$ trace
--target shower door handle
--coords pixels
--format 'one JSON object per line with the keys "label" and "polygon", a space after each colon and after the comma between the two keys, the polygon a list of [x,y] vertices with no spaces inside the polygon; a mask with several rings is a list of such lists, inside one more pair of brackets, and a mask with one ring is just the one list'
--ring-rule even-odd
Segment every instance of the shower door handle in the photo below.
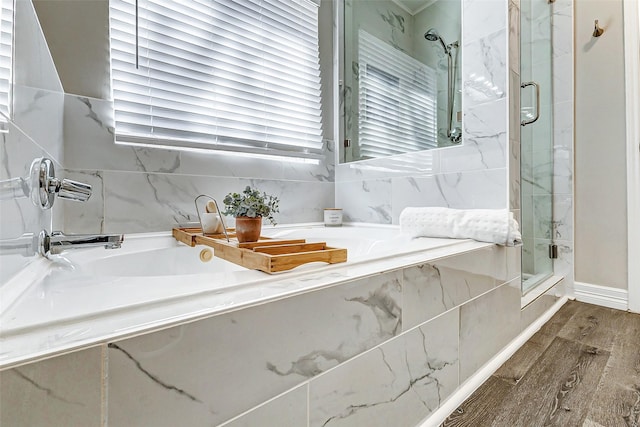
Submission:
{"label": "shower door handle", "polygon": [[521,89],[530,86],[534,86],[536,93],[535,115],[532,119],[526,120],[521,120],[521,126],[525,126],[531,124],[535,122],[539,119],[540,115],[540,85],[533,81],[525,82],[521,83]]}

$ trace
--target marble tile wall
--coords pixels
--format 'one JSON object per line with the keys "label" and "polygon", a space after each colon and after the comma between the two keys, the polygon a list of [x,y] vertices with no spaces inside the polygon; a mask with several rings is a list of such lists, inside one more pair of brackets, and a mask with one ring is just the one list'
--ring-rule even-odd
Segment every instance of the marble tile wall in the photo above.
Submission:
{"label": "marble tile wall", "polygon": [[97,425],[101,419],[106,426],[167,425],[184,424],[230,426],[317,426],[322,425],[413,426],[440,406],[470,374],[489,360],[521,331],[518,282],[519,272],[516,248],[490,246],[442,258],[274,301],[2,372],[0,378],[3,425],[13,425],[27,418],[34,426],[47,420],[65,421],[65,425]]}
{"label": "marble tile wall", "polygon": [[444,206],[460,208],[504,208],[508,206],[507,188],[508,174],[507,161],[508,157],[507,50],[507,2],[503,0],[464,0],[462,9],[463,19],[462,82],[464,140],[462,146],[439,149],[337,165],[335,175],[336,206],[344,208],[345,220],[359,222],[398,223],[399,214],[406,206]]}
{"label": "marble tile wall", "polygon": [[[114,145],[109,101],[70,95],[64,96],[64,165],[70,177],[86,177],[98,185],[90,203],[59,206],[54,214],[63,218],[63,229],[68,232],[129,232],[166,230],[176,223],[193,220],[195,212],[190,199],[201,191],[220,197],[230,190],[243,187],[248,181],[273,188],[286,199],[280,222],[321,221],[323,208],[335,204],[345,208],[345,220],[387,223],[397,223],[400,211],[406,206],[447,206],[465,208],[501,208],[507,206],[508,150],[506,56],[507,52],[506,8],[504,0],[465,0],[462,11],[465,16],[463,72],[464,122],[466,134],[464,146],[365,162],[334,166],[333,146],[328,143],[326,160],[319,165],[299,164],[265,160],[205,155],[167,150],[133,148]],[[485,13],[490,21],[478,19]]]}
{"label": "marble tile wall", "polygon": [[65,231],[78,233],[103,232],[127,233],[169,230],[177,223],[198,221],[193,200],[198,194],[208,194],[220,200],[230,191],[240,191],[247,185],[255,186],[261,190],[277,195],[280,199],[281,212],[275,218],[282,223],[322,221],[323,209],[334,204],[334,176],[332,143],[327,141],[327,159],[318,165],[233,156],[216,155],[149,148],[139,148],[114,144],[112,105],[110,101],[70,95],[65,95],[65,164],[67,176],[73,179],[90,181],[96,187],[91,200],[83,204],[66,205],[64,215]]}
{"label": "marble tile wall", "polygon": [[[7,132],[0,134],[0,181],[18,178],[28,178],[32,161],[40,157],[47,157],[52,160],[57,171],[62,171],[63,144],[62,131],[63,91],[32,5],[29,0],[17,0],[15,4],[14,61],[15,80],[13,85],[14,99],[10,120],[7,125]],[[0,239],[16,238],[26,233],[36,233],[43,229],[51,230],[53,224],[62,224],[61,214],[49,210],[44,211],[37,207],[27,198],[7,199],[0,197]],[[33,258],[6,254],[1,259],[0,284]]]}
{"label": "marble tile wall", "polygon": [[[210,194],[219,199],[231,191],[239,191],[249,184],[281,197],[281,213],[275,218],[280,222],[322,222],[323,208],[334,206],[334,163],[333,142],[326,141],[326,157],[319,165],[271,160],[120,146],[114,145],[112,103],[107,100],[65,94],[34,10],[30,0],[18,0],[16,8],[15,104],[13,121],[17,127],[56,163],[59,175],[90,183],[95,187],[90,202],[83,204],[58,202],[48,215],[53,216],[54,228],[73,233],[117,232],[122,233],[170,230],[176,223],[193,221],[196,217],[193,199],[200,193]],[[2,208],[10,222],[2,229],[11,230],[12,236],[21,234],[12,224],[18,222],[29,223],[40,214],[21,202],[12,202]],[[1,164],[7,164],[4,174],[16,174],[11,169],[24,170],[23,159],[3,157]],[[322,37],[322,50],[331,49],[333,40]],[[331,136],[332,121],[329,116],[325,121],[326,133]],[[50,224],[39,224],[37,228],[52,228]],[[6,143],[2,155],[11,153]],[[327,2],[324,9],[331,9],[331,4]],[[331,81],[330,71],[325,79]]]}

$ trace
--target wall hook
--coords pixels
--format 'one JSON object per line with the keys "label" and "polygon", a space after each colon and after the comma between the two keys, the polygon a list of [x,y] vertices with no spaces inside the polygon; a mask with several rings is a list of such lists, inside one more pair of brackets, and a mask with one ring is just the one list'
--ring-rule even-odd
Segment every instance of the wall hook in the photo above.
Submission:
{"label": "wall hook", "polygon": [[595,20],[593,35],[593,37],[599,37],[604,33],[604,29],[599,26],[598,21],[599,20]]}

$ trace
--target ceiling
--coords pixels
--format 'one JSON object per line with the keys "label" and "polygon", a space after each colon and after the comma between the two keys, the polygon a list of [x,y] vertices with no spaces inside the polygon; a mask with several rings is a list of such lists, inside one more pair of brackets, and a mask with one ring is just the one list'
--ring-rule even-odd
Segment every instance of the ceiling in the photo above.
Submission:
{"label": "ceiling", "polygon": [[437,0],[391,0],[400,6],[409,13],[413,15],[419,12],[432,3],[433,3]]}

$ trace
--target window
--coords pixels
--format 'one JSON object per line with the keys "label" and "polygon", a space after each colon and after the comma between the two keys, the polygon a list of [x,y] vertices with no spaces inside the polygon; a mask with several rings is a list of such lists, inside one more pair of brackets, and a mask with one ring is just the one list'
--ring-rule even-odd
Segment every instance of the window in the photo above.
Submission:
{"label": "window", "polygon": [[9,118],[11,101],[12,69],[12,48],[13,26],[13,0],[1,0],[0,5],[0,112]]}
{"label": "window", "polygon": [[[311,0],[194,0],[177,2],[173,0],[138,0],[138,41],[136,45],[136,9],[134,0],[110,0],[112,81],[115,110],[116,142],[134,143],[313,158],[319,158],[322,153],[320,82],[318,41],[318,4]],[[136,70],[136,47],[139,66]]]}
{"label": "window", "polygon": [[360,105],[359,134],[360,155],[364,158],[373,158],[437,147],[436,73],[433,69],[374,37],[363,30],[359,30],[359,101]]}

